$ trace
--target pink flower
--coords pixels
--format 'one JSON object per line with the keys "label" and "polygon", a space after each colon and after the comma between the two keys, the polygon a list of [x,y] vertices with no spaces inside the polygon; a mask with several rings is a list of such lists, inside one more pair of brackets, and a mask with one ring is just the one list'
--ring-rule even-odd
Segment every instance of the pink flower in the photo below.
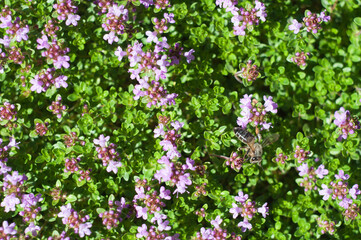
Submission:
{"label": "pink flower", "polygon": [[348,174],[344,174],[344,171],[343,170],[339,170],[339,173],[337,174],[335,174],[335,178],[338,179],[346,180],[349,179],[349,175]]}
{"label": "pink flower", "polygon": [[262,207],[257,209],[258,212],[262,214],[263,218],[266,218],[267,214],[268,216],[269,208],[267,206],[267,201]]}
{"label": "pink flower", "polygon": [[361,192],[358,188],[358,184],[355,184],[349,191],[350,196],[354,199],[356,199],[357,195],[359,195]]}
{"label": "pink flower", "polygon": [[29,28],[27,25],[26,27],[20,28],[16,33],[16,37],[15,37],[17,42],[21,42],[22,40],[26,40],[24,41],[28,40],[28,38],[27,33],[29,32]]}
{"label": "pink flower", "polygon": [[303,26],[301,22],[300,24],[295,18],[294,20],[293,18],[292,23],[289,27],[289,30],[294,31],[294,34],[296,34],[301,30],[299,29]]}
{"label": "pink flower", "polygon": [[146,33],[145,33],[148,37],[146,41],[148,42],[152,42],[157,43],[158,41],[157,33],[156,31],[150,32],[152,31],[146,31]]}
{"label": "pink flower", "polygon": [[323,179],[324,176],[328,174],[328,170],[326,169],[325,168],[323,164],[319,166],[315,172],[317,177],[321,179]]}
{"label": "pink flower", "polygon": [[9,37],[10,36],[5,35],[3,39],[0,38],[0,44],[3,44],[5,48],[8,48],[10,46],[11,40]]}
{"label": "pink flower", "polygon": [[16,205],[20,204],[20,200],[18,199],[14,193],[10,194],[12,195],[5,196],[5,197],[1,203],[1,206],[5,208],[4,212],[15,211],[15,209]]}
{"label": "pink flower", "polygon": [[112,44],[114,42],[118,42],[119,40],[119,39],[116,35],[115,37],[115,33],[113,32],[108,33],[110,34],[105,34],[103,37],[104,40],[108,41],[109,44]]}
{"label": "pink flower", "polygon": [[189,63],[196,58],[193,56],[193,53],[196,51],[192,49],[189,51],[184,53],[184,55],[187,59],[187,63]]}
{"label": "pink flower", "polygon": [[64,56],[58,56],[57,59],[53,59],[53,63],[55,68],[60,69],[61,67],[68,68],[69,68],[70,64],[68,62],[70,59],[70,57],[66,55]]}
{"label": "pink flower", "polygon": [[332,195],[332,189],[330,189],[326,186],[328,185],[322,184],[321,187],[322,185],[322,190],[319,190],[319,193],[322,197],[323,195],[323,200],[325,200],[325,201],[329,199],[330,195],[331,193]]}
{"label": "pink flower", "polygon": [[43,35],[42,38],[37,39],[37,44],[38,42],[37,49],[44,49],[42,48],[48,49],[50,46],[48,42],[48,37],[45,35]]}
{"label": "pink flower", "polygon": [[249,220],[245,218],[243,221],[239,222],[238,227],[241,227],[241,231],[244,232],[248,230],[246,229],[250,230],[252,229],[252,225],[247,221]]}
{"label": "pink flower", "polygon": [[127,56],[127,52],[122,50],[122,49],[119,45],[116,51],[115,50],[115,55],[117,56],[119,61],[121,61],[124,56]]}
{"label": "pink flower", "polygon": [[29,234],[34,237],[37,236],[38,232],[39,230],[40,232],[40,227],[35,225],[32,221],[29,226],[25,229],[25,234],[31,233]]}
{"label": "pink flower", "polygon": [[85,223],[79,225],[79,231],[78,233],[81,238],[82,238],[86,235],[88,235],[88,237],[91,233],[90,229],[88,229],[92,227],[92,223],[88,222]]}
{"label": "pink flower", "polygon": [[137,212],[137,218],[141,218],[141,217],[145,220],[146,220],[148,216],[147,211],[148,210],[145,206],[144,208],[140,206],[135,206],[135,208]]}
{"label": "pink flower", "polygon": [[15,223],[11,223],[10,226],[7,221],[3,221],[2,225],[3,231],[6,235],[14,235],[18,232],[14,229],[15,227],[16,226]]}
{"label": "pink flower", "polygon": [[107,147],[106,146],[106,143],[109,141],[110,137],[111,136],[104,137],[104,136],[102,133],[99,137],[99,139],[94,139],[93,142],[94,144],[98,145],[103,148]]}
{"label": "pink flower", "polygon": [[303,175],[308,174],[308,170],[309,170],[307,163],[303,163],[302,165],[296,168],[299,172],[300,177],[301,176],[305,176]]}
{"label": "pink flower", "polygon": [[138,233],[136,235],[137,238],[147,237],[149,233],[148,233],[146,224],[141,225],[143,226],[137,228]]}
{"label": "pink flower", "polygon": [[217,219],[211,220],[211,224],[217,229],[219,229],[219,227],[220,229],[219,224],[221,224],[223,220],[222,220],[220,216],[219,215],[215,218]]}
{"label": "pink flower", "polygon": [[79,15],[69,14],[67,17],[66,23],[65,23],[68,27],[71,23],[73,26],[77,26],[77,22],[80,20],[80,16]]}
{"label": "pink flower", "polygon": [[118,170],[118,168],[122,166],[121,162],[117,162],[112,160],[110,160],[106,170],[108,171],[106,172],[110,172],[112,171],[116,174]]}

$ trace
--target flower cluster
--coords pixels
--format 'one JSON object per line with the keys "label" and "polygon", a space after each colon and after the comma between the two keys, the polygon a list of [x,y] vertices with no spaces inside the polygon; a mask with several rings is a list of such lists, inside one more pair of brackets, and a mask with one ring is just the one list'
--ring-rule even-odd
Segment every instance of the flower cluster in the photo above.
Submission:
{"label": "flower cluster", "polygon": [[258,78],[260,74],[259,74],[257,65],[252,65],[252,60],[249,60],[247,63],[246,67],[244,67],[238,72],[234,75],[236,79],[240,82],[243,82],[238,78],[239,76],[241,77],[247,81],[249,82],[254,81]]}
{"label": "flower cluster", "polygon": [[33,86],[29,89],[32,91],[36,91],[37,93],[46,92],[50,87],[54,86],[58,88],[62,87],[67,88],[68,84],[66,83],[67,77],[63,75],[59,75],[55,73],[56,69],[54,68],[49,68],[45,70],[43,70],[33,78],[30,82]]}
{"label": "flower cluster", "polygon": [[305,25],[307,32],[317,33],[321,29],[321,23],[323,22],[327,22],[331,20],[331,16],[326,16],[325,11],[325,10],[319,14],[313,13],[309,11],[306,11],[305,15],[306,15],[303,19],[304,25],[300,23],[295,19],[292,20],[292,23],[288,28],[296,34],[299,32],[301,28]]}
{"label": "flower cluster", "polygon": [[335,117],[334,124],[338,126],[340,130],[340,135],[338,139],[339,141],[343,139],[347,139],[348,135],[352,134],[356,131],[354,130],[360,129],[360,123],[358,120],[358,119],[351,117],[350,112],[342,107],[341,107],[339,111],[336,111],[334,115]]}
{"label": "flower cluster", "polygon": [[266,9],[263,3],[257,0],[255,0],[255,7],[250,9],[238,8],[236,7],[237,1],[227,0],[216,0],[216,4],[220,7],[225,8],[227,12],[231,12],[233,16],[231,20],[234,26],[233,27],[234,31],[234,35],[239,35],[243,36],[246,34],[246,30],[252,31],[254,25],[259,25],[259,20],[266,21],[267,14],[265,10]]}
{"label": "flower cluster", "polygon": [[276,162],[281,164],[285,164],[285,160],[286,161],[288,160],[288,156],[282,153],[278,153],[280,154],[277,154],[275,160]]}
{"label": "flower cluster", "polygon": [[6,127],[10,130],[17,127],[16,121],[17,119],[17,113],[15,105],[8,102],[4,102],[2,107],[1,105],[0,108],[0,121],[5,121],[5,127]]}
{"label": "flower cluster", "polygon": [[74,26],[77,26],[78,21],[80,20],[80,16],[78,15],[76,15],[76,13],[78,9],[77,7],[73,5],[71,0],[58,0],[56,5],[55,3],[53,6],[53,7],[56,11],[58,15],[58,20],[62,20],[60,21],[66,20],[65,24],[68,26],[71,24]]}
{"label": "flower cluster", "polygon": [[122,219],[120,216],[123,209],[129,207],[129,205],[125,203],[125,199],[122,197],[120,201],[114,201],[116,202],[110,201],[108,202],[110,210],[105,212],[99,213],[99,217],[102,218],[102,222],[106,227],[108,229],[116,228],[122,220]]}
{"label": "flower cluster", "polygon": [[329,186],[322,184],[322,190],[319,190],[319,195],[323,196],[323,200],[327,201],[330,197],[334,200],[339,200],[338,204],[345,210],[343,214],[346,219],[351,219],[351,220],[356,218],[358,214],[358,210],[357,205],[353,203],[352,199],[356,199],[357,195],[361,194],[361,192],[358,188],[358,184],[353,185],[352,188],[348,188],[348,182],[345,180],[349,179],[349,175],[345,174],[343,170],[339,170],[338,174],[335,174],[335,180],[329,183]]}
{"label": "flower cluster", "polygon": [[241,168],[242,167],[244,162],[244,158],[240,157],[237,152],[232,152],[229,158],[226,159],[225,164],[233,169],[238,172]]}
{"label": "flower cluster", "polygon": [[299,172],[299,175],[303,178],[299,185],[305,188],[305,192],[312,190],[316,190],[317,189],[316,182],[316,177],[320,179],[323,179],[325,175],[327,175],[329,171],[325,169],[324,165],[320,165],[315,171],[314,167],[309,167],[307,163],[303,163],[302,165],[296,168]]}
{"label": "flower cluster", "polygon": [[[137,194],[134,197],[133,202],[135,209],[137,213],[137,218],[143,218],[145,221],[148,217],[148,214],[154,214],[159,212],[167,205],[161,199],[169,200],[171,199],[170,190],[165,189],[165,187],[161,187],[159,192],[151,188],[148,184],[147,180],[136,179],[136,185],[135,190]],[[145,207],[142,207],[140,203],[138,206],[138,199],[141,203],[145,203]]]}
{"label": "flower cluster", "polygon": [[177,144],[180,140],[181,135],[179,132],[180,130],[184,125],[185,124],[178,121],[172,121],[171,123],[169,118],[165,116],[160,116],[159,119],[159,124],[154,130],[154,138],[162,137],[163,140],[159,143],[163,148],[163,150],[167,152],[167,157],[171,159],[175,158],[176,157],[181,157],[180,153],[177,149]]}
{"label": "flower cluster", "polygon": [[244,194],[242,191],[238,191],[238,196],[234,197],[237,203],[232,203],[232,207],[229,212],[233,214],[233,218],[237,218],[239,214],[242,218],[243,216],[243,221],[239,222],[238,227],[241,227],[242,232],[252,229],[252,225],[249,221],[254,217],[257,212],[261,214],[265,219],[268,214],[269,208],[267,207],[267,203],[265,203],[262,207],[258,208],[255,207],[256,203],[248,198],[248,194]]}
{"label": "flower cluster", "polygon": [[[147,240],[158,240],[162,239],[167,240],[179,240],[179,234],[176,234],[172,236],[169,236],[169,234],[163,232],[163,230],[168,230],[168,227],[170,230],[170,227],[168,226],[164,229],[163,228],[163,227],[158,226],[158,228],[157,228],[154,226],[150,226],[148,230],[148,228],[146,224],[143,224],[143,225],[137,228],[138,233],[136,235],[137,239],[143,238],[143,237]],[[162,219],[163,218],[159,217],[158,219]],[[165,216],[166,215],[162,215],[160,216]]]}
{"label": "flower cluster", "polygon": [[83,217],[81,217],[78,213],[78,212],[73,209],[72,208],[70,203],[66,204],[68,205],[62,206],[60,208],[60,212],[58,213],[58,217],[62,218],[62,222],[70,228],[73,228],[75,233],[78,234],[81,238],[88,234],[88,237],[91,233],[90,228],[92,227],[92,223],[88,222],[87,222],[90,218],[87,214]]}
{"label": "flower cluster", "polygon": [[310,153],[310,151],[306,151],[299,146],[297,144],[294,155],[293,156],[297,161],[298,159],[298,163],[300,163],[304,161],[308,158],[308,156]]}
{"label": "flower cluster", "polygon": [[318,225],[321,230],[322,235],[323,234],[327,232],[328,233],[332,236],[335,230],[334,228],[336,223],[333,221],[321,220],[323,219],[319,218],[317,220]]}
{"label": "flower cluster", "polygon": [[211,225],[212,224],[214,228],[210,228],[206,229],[207,228],[202,227],[199,232],[196,233],[196,237],[193,237],[192,240],[201,240],[224,239],[241,240],[241,237],[236,235],[235,233],[229,234],[226,229],[221,229],[220,225],[223,221],[220,216],[218,216],[213,220],[211,221]]}
{"label": "flower cluster", "polygon": [[[4,197],[0,205],[5,208],[3,212],[8,212],[12,211],[15,212],[19,207],[19,215],[23,217],[23,222],[29,222],[29,226],[25,229],[25,233],[36,237],[38,231],[40,230],[40,227],[35,225],[36,218],[38,217],[41,208],[36,205],[43,200],[41,194],[35,195],[31,193],[26,193],[27,185],[26,187],[25,183],[28,178],[24,175],[20,175],[18,171],[12,171],[12,168],[6,165],[7,157],[7,153],[11,147],[15,147],[19,148],[17,143],[14,138],[10,138],[10,142],[7,146],[0,148],[1,152],[0,171],[0,175],[3,175],[3,179],[2,192],[4,193]],[[0,236],[6,237],[3,239],[10,239],[10,235],[15,235],[17,232],[12,228],[16,227],[14,223],[9,225],[7,222],[3,222],[3,228],[0,227]],[[0,145],[4,141],[0,138]]]}
{"label": "flower cluster", "polygon": [[104,20],[104,22],[102,25],[103,29],[109,33],[104,35],[103,39],[107,41],[110,45],[114,42],[118,42],[119,40],[120,39],[116,36],[123,34],[127,31],[129,32],[131,29],[126,30],[131,26],[127,26],[126,22],[127,22],[129,18],[128,13],[128,9],[127,9],[122,5],[118,6],[118,4],[113,4],[112,6],[108,7],[108,11]]}
{"label": "flower cluster", "polygon": [[19,17],[17,17],[15,19],[13,23],[12,18],[12,14],[10,10],[3,9],[3,10],[0,15],[0,22],[1,20],[0,28],[6,29],[6,34],[9,34],[4,36],[1,43],[7,48],[9,47],[12,39],[14,39],[18,42],[21,42],[22,40],[26,41],[28,40],[29,26],[22,22]]}
{"label": "flower cluster", "polygon": [[95,145],[99,145],[96,148],[97,153],[98,153],[97,157],[102,160],[103,166],[107,166],[107,172],[111,172],[112,170],[115,174],[118,172],[118,168],[122,166],[118,152],[116,152],[116,148],[117,146],[113,143],[108,144],[108,142],[110,138],[110,136],[105,137],[102,133],[99,138],[100,139],[94,139],[93,142]]}
{"label": "flower cluster", "polygon": [[307,64],[306,62],[310,54],[309,52],[305,53],[306,52],[297,52],[296,51],[295,56],[291,57],[291,59],[289,59],[297,65],[297,66],[301,67],[305,67]]}
{"label": "flower cluster", "polygon": [[[59,69],[63,67],[65,68],[69,68],[70,66],[69,62],[70,58],[67,54],[70,50],[69,48],[66,48],[62,46],[63,44],[59,42],[54,38],[50,45],[48,42],[48,39],[46,35],[43,35],[42,38],[41,38],[37,40],[38,44],[38,49],[47,49],[41,53],[42,56],[47,58],[50,62],[51,60],[53,64],[56,69]],[[63,82],[67,79],[62,79]],[[57,84],[64,85],[64,83],[60,84],[61,83]]]}
{"label": "flower cluster", "polygon": [[16,236],[17,230],[14,228],[16,227],[15,223],[11,223],[9,226],[9,223],[7,221],[3,221],[2,226],[0,228],[0,239],[5,239],[7,240],[13,238],[15,234]]}
{"label": "flower cluster", "polygon": [[43,122],[37,122],[35,125],[35,130],[36,134],[40,136],[44,136],[48,131],[47,125],[48,127],[49,123],[50,122],[41,123]]}
{"label": "flower cluster", "polygon": [[[164,108],[168,105],[175,105],[175,99],[178,95],[174,93],[168,94],[166,89],[159,82],[160,79],[166,79],[167,68],[172,65],[180,63],[179,59],[181,55],[186,56],[188,63],[194,58],[191,51],[184,53],[182,52],[179,44],[176,44],[172,50],[167,42],[167,38],[163,36],[162,41],[158,41],[156,37],[151,38],[156,44],[154,51],[150,51],[144,52],[142,49],[143,44],[136,41],[132,47],[130,44],[125,52],[119,46],[115,54],[120,62],[124,56],[128,56],[131,68],[129,70],[132,79],[136,79],[138,82],[133,91],[135,100],[137,100],[141,97],[145,97],[148,102],[147,107],[155,106]],[[165,50],[169,48],[169,56],[160,53],[167,51]],[[141,73],[147,74],[142,77]],[[151,33],[150,36],[154,36]]]}
{"label": "flower cluster", "polygon": [[277,113],[277,109],[278,105],[272,101],[272,97],[263,96],[264,104],[262,104],[255,99],[252,99],[252,95],[245,94],[240,100],[240,108],[242,109],[241,113],[242,117],[237,117],[237,123],[241,128],[246,128],[249,123],[253,123],[258,130],[258,126],[262,126],[260,130],[267,129],[271,128],[271,123],[266,121],[266,114],[269,112],[273,113]]}
{"label": "flower cluster", "polygon": [[61,96],[57,96],[57,100],[52,102],[52,103],[48,108],[49,112],[50,111],[60,119],[66,111],[67,107],[64,105],[62,105],[61,100],[62,100]]}

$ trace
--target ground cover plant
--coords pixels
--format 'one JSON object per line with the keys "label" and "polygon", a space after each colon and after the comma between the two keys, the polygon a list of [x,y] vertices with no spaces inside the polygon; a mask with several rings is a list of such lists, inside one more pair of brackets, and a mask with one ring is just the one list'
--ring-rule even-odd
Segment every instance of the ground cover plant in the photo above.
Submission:
{"label": "ground cover plant", "polygon": [[287,0],[257,1],[206,0],[192,1],[150,0],[100,0],[92,1],[70,0],[5,0],[0,3],[0,186],[0,239],[283,239],[357,239],[361,234],[359,183],[361,177],[359,136],[361,47],[361,0]]}

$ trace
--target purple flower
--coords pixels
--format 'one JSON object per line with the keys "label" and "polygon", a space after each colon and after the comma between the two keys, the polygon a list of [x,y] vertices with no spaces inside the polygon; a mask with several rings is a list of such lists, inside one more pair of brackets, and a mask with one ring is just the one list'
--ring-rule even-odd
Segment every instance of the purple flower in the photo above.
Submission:
{"label": "purple flower", "polygon": [[106,146],[106,143],[109,141],[110,137],[111,136],[104,137],[104,136],[102,133],[99,137],[99,139],[94,139],[93,142],[94,144],[98,145],[103,148],[107,147]]}
{"label": "purple flower", "polygon": [[71,216],[72,210],[71,204],[70,203],[66,204],[68,205],[62,206],[60,208],[61,211],[58,213],[58,217],[63,218],[62,222],[65,224],[66,224],[68,217]]}
{"label": "purple flower", "polygon": [[356,199],[357,195],[359,195],[361,192],[358,188],[358,184],[355,184],[349,191],[350,196],[354,199]]}
{"label": "purple flower", "polygon": [[173,121],[172,123],[171,121],[171,126],[173,126],[173,128],[177,131],[184,126],[184,123],[182,123],[178,121]]}
{"label": "purple flower", "polygon": [[350,204],[352,204],[352,199],[349,199],[345,197],[346,198],[342,198],[344,199],[338,204],[345,209],[348,209]]}
{"label": "purple flower", "polygon": [[168,220],[166,221],[162,221],[161,218],[158,222],[157,220],[158,226],[158,230],[161,232],[165,230],[165,231],[169,231],[171,228],[172,227],[168,226],[169,222]]}
{"label": "purple flower", "polygon": [[336,111],[334,115],[335,117],[334,124],[338,126],[339,127],[343,126],[342,125],[346,123],[347,115],[349,113],[348,109],[346,112],[345,110],[342,106],[339,110],[340,111]]}
{"label": "purple flower", "polygon": [[70,59],[70,57],[66,55],[64,56],[58,56],[57,59],[53,59],[53,64],[55,68],[60,69],[61,67],[68,68],[69,68],[70,64],[68,62]]}
{"label": "purple flower", "polygon": [[11,167],[9,167],[4,163],[1,161],[0,162],[0,174],[4,174],[10,171],[11,171]]}
{"label": "purple flower", "polygon": [[173,13],[167,14],[169,13],[164,13],[164,19],[169,23],[175,23],[174,16],[174,14]]}
{"label": "purple flower", "polygon": [[113,32],[108,33],[110,34],[105,34],[103,37],[104,40],[108,41],[109,44],[112,44],[114,42],[118,42],[119,40],[119,39],[116,35],[115,37],[115,33]]}
{"label": "purple flower", "polygon": [[161,214],[157,212],[156,213],[155,211],[154,216],[151,220],[151,223],[155,223],[155,221],[159,222],[163,222],[161,221],[167,219],[167,217],[165,214]]}
{"label": "purple flower", "polygon": [[164,136],[165,135],[164,126],[161,122],[154,130],[154,138],[156,138],[160,136]]}
{"label": "purple flower", "polygon": [[147,237],[149,233],[148,233],[146,224],[141,225],[143,226],[137,228],[138,233],[136,235],[137,238]]}
{"label": "purple flower", "polygon": [[10,36],[5,35],[3,39],[0,38],[0,44],[3,44],[5,48],[8,48],[10,46],[11,40],[9,37]]}
{"label": "purple flower", "polygon": [[233,218],[235,218],[242,212],[242,208],[238,207],[239,206],[235,203],[232,203],[232,207],[229,212],[233,214]]}
{"label": "purple flower", "polygon": [[244,203],[248,198],[248,194],[245,194],[241,191],[239,191],[238,194],[239,195],[235,197],[235,200],[240,203]]}
{"label": "purple flower", "polygon": [[315,172],[317,177],[321,179],[323,179],[325,175],[329,174],[328,173],[328,170],[326,169],[325,168],[323,164],[319,166]]}
{"label": "purple flower", "polygon": [[262,214],[263,218],[267,218],[265,217],[267,216],[269,211],[269,207],[267,207],[267,201],[262,207],[257,209],[258,212]]}
{"label": "purple flower", "polygon": [[193,53],[196,51],[192,49],[189,51],[184,53],[184,55],[187,59],[187,63],[189,63],[196,58],[193,56]]}
{"label": "purple flower", "polygon": [[181,194],[185,192],[186,192],[186,190],[187,186],[185,185],[191,185],[192,183],[192,181],[190,179],[190,175],[191,174],[187,173],[186,174],[179,176],[179,180],[176,184],[177,189],[173,192],[173,194],[176,193],[181,193]]}
{"label": "purple flower", "polygon": [[109,172],[113,171],[115,174],[118,172],[118,168],[122,166],[121,162],[117,162],[112,160],[110,160],[108,165],[106,171]]}
{"label": "purple flower", "polygon": [[27,34],[29,31],[29,27],[27,26],[22,28],[21,27],[18,31],[17,29],[16,36],[16,38],[15,36],[17,42],[21,42],[22,40],[26,40],[24,41],[28,40],[28,38]]}
{"label": "purple flower", "polygon": [[37,39],[37,44],[38,42],[37,49],[44,49],[42,48],[48,49],[50,46],[48,42],[48,37],[46,35],[42,35],[42,38]]}
{"label": "purple flower", "polygon": [[115,50],[115,55],[117,56],[119,61],[121,61],[124,56],[127,56],[127,52],[122,50],[122,49],[119,45],[116,51]]}
{"label": "purple flower", "polygon": [[20,202],[22,202],[20,206],[23,208],[34,206],[39,202],[43,200],[43,198],[41,198],[41,194],[39,194],[36,196],[32,193],[28,194],[24,194],[22,197],[22,201]]}
{"label": "purple flower", "polygon": [[11,195],[5,196],[5,197],[1,203],[1,206],[5,208],[4,212],[15,211],[15,207],[20,203],[20,201],[13,192]]}
{"label": "purple flower", "polygon": [[146,41],[148,42],[152,42],[153,41],[155,43],[159,42],[158,41],[157,33],[156,31],[150,32],[152,31],[146,31],[146,33],[145,33],[148,37]]}
{"label": "purple flower", "polygon": [[170,190],[164,188],[166,187],[162,186],[161,185],[159,197],[163,199],[169,200],[171,199],[170,192],[171,194]]}
{"label": "purple flower", "polygon": [[27,228],[25,230],[25,234],[31,233],[29,234],[34,237],[37,236],[38,232],[39,230],[40,232],[40,227],[35,225],[32,221]]}
{"label": "purple flower", "polygon": [[319,17],[323,20],[321,21],[327,22],[331,20],[331,17],[330,16],[326,16],[325,14],[326,10],[325,10],[321,12]]}
{"label": "purple flower", "polygon": [[319,193],[322,197],[323,195],[323,200],[325,200],[325,201],[329,199],[330,195],[331,193],[332,195],[332,189],[330,189],[326,186],[328,185],[322,184],[321,187],[322,185],[322,190],[319,190]]}
{"label": "purple flower", "polygon": [[140,206],[135,206],[135,208],[137,212],[137,218],[141,218],[141,217],[145,220],[146,220],[148,216],[147,211],[148,210],[147,207],[144,207],[144,208]]}
{"label": "purple flower", "polygon": [[303,175],[308,174],[309,169],[307,163],[303,163],[302,165],[296,168],[299,172],[300,177],[301,176],[305,176]]}
{"label": "purple flower", "polygon": [[14,235],[18,232],[14,229],[15,227],[16,226],[15,223],[11,223],[10,226],[7,221],[3,221],[2,226],[3,233],[5,233],[7,235]]}
{"label": "purple flower", "polygon": [[304,24],[300,23],[295,19],[294,20],[293,18],[292,23],[289,27],[288,29],[295,32],[293,33],[296,34],[300,31],[300,29],[303,25]]}
{"label": "purple flower", "polygon": [[264,105],[266,113],[267,112],[277,113],[277,109],[278,105],[274,102],[271,100],[273,99],[270,95],[269,97],[263,96],[263,98],[265,102]]}
{"label": "purple flower", "polygon": [[11,16],[12,15],[8,15],[5,17],[0,16],[0,20],[2,23],[0,24],[0,28],[4,28],[11,27],[13,26]]}
{"label": "purple flower", "polygon": [[8,147],[13,148],[11,147],[15,147],[19,149],[18,144],[21,142],[16,142],[15,138],[13,137],[8,138],[10,139],[10,141],[8,145]]}
{"label": "purple flower", "polygon": [[79,231],[78,233],[81,238],[82,238],[86,235],[88,235],[88,237],[91,233],[90,228],[92,227],[92,223],[88,222],[84,223],[83,223],[79,225]]}
{"label": "purple flower", "polygon": [[68,26],[71,24],[74,26],[77,26],[78,21],[80,20],[80,16],[79,15],[69,14],[68,16],[65,24]]}
{"label": "purple flower", "polygon": [[344,171],[343,170],[339,170],[339,173],[337,174],[335,174],[335,178],[338,179],[346,180],[349,179],[349,175],[348,174],[344,174]]}
{"label": "purple flower", "polygon": [[221,224],[223,220],[222,220],[220,216],[219,215],[215,218],[217,219],[211,220],[211,224],[217,229],[219,229],[219,227],[220,229],[219,224]]}
{"label": "purple flower", "polygon": [[58,77],[55,80],[55,84],[54,84],[56,88],[58,88],[62,87],[67,88],[68,84],[66,82],[67,78],[68,77],[63,75]]}
{"label": "purple flower", "polygon": [[246,229],[250,230],[252,229],[252,225],[249,223],[247,218],[246,217],[243,221],[239,222],[240,223],[236,226],[241,227],[241,231],[244,232],[248,230]]}

